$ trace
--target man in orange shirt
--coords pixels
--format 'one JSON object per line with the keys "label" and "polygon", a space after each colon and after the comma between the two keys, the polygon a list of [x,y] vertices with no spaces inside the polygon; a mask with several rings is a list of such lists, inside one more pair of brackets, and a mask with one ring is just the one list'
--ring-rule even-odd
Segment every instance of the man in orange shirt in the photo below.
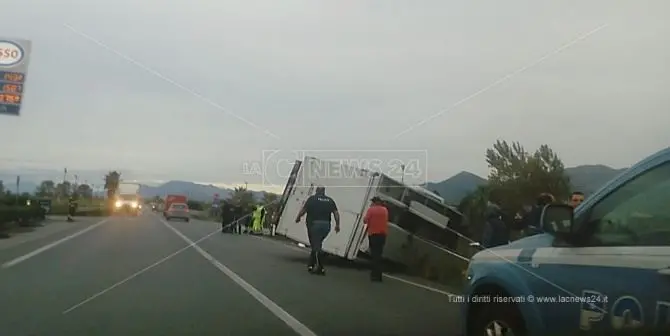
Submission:
{"label": "man in orange shirt", "polygon": [[372,198],[372,204],[368,209],[364,218],[364,222],[367,226],[367,231],[369,243],[369,249],[372,261],[370,278],[374,282],[382,282],[382,256],[388,230],[388,219],[389,217],[388,210],[383,204],[380,198],[376,196]]}

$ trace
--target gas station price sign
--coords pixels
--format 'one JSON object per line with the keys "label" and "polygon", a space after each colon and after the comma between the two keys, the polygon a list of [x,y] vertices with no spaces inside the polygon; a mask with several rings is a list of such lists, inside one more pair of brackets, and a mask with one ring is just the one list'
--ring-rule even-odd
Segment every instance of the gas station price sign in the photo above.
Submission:
{"label": "gas station price sign", "polygon": [[31,47],[31,42],[27,40],[4,38],[0,37],[0,114],[19,116],[24,96],[24,90],[29,58]]}

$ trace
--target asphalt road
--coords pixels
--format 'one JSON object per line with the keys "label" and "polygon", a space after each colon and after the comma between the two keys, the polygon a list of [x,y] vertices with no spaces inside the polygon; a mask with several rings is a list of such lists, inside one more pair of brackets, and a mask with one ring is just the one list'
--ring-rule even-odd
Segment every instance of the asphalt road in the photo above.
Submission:
{"label": "asphalt road", "polygon": [[330,267],[325,277],[310,275],[305,270],[305,250],[266,238],[220,234],[217,223],[193,220],[189,223],[173,221],[165,222],[153,213],[134,218],[111,218],[96,226],[103,219],[81,218],[69,228],[0,250],[0,332],[3,336],[142,335],[321,335],[456,335],[459,329],[458,307],[444,294],[391,278],[380,284],[369,282],[367,270],[348,267]]}

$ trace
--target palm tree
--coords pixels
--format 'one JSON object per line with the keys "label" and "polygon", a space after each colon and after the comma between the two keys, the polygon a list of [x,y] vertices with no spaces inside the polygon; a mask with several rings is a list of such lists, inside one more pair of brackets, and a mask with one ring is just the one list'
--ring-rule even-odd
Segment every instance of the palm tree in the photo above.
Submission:
{"label": "palm tree", "polygon": [[241,186],[239,187],[235,187],[233,192],[231,196],[231,201],[236,204],[240,206],[244,209],[250,209],[255,203],[252,192],[247,189],[246,186]]}
{"label": "palm tree", "polygon": [[113,198],[117,191],[119,187],[121,174],[119,172],[115,171],[110,171],[104,178],[105,183],[104,187],[107,191],[108,198],[109,200],[113,199]]}
{"label": "palm tree", "polygon": [[279,195],[273,193],[267,192],[263,192],[263,198],[262,203],[267,206],[271,206],[276,204],[279,198]]}
{"label": "palm tree", "polygon": [[51,180],[43,180],[37,188],[36,192],[37,196],[42,197],[46,197],[50,198],[54,196],[56,189],[56,184]]}
{"label": "palm tree", "polygon": [[262,203],[266,210],[266,220],[270,220],[270,223],[274,223],[277,214],[276,213],[279,207],[278,200],[279,202],[279,195],[273,193],[267,192],[263,192],[263,196]]}

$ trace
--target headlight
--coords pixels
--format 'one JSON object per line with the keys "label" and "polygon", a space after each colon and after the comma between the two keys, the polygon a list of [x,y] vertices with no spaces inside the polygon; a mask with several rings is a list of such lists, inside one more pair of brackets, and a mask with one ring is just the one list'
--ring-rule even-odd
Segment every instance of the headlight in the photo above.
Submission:
{"label": "headlight", "polygon": [[122,202],[120,201],[116,201],[115,205],[117,208],[122,206]]}
{"label": "headlight", "polygon": [[132,202],[131,205],[133,208],[137,208],[138,207],[138,203],[136,202]]}

